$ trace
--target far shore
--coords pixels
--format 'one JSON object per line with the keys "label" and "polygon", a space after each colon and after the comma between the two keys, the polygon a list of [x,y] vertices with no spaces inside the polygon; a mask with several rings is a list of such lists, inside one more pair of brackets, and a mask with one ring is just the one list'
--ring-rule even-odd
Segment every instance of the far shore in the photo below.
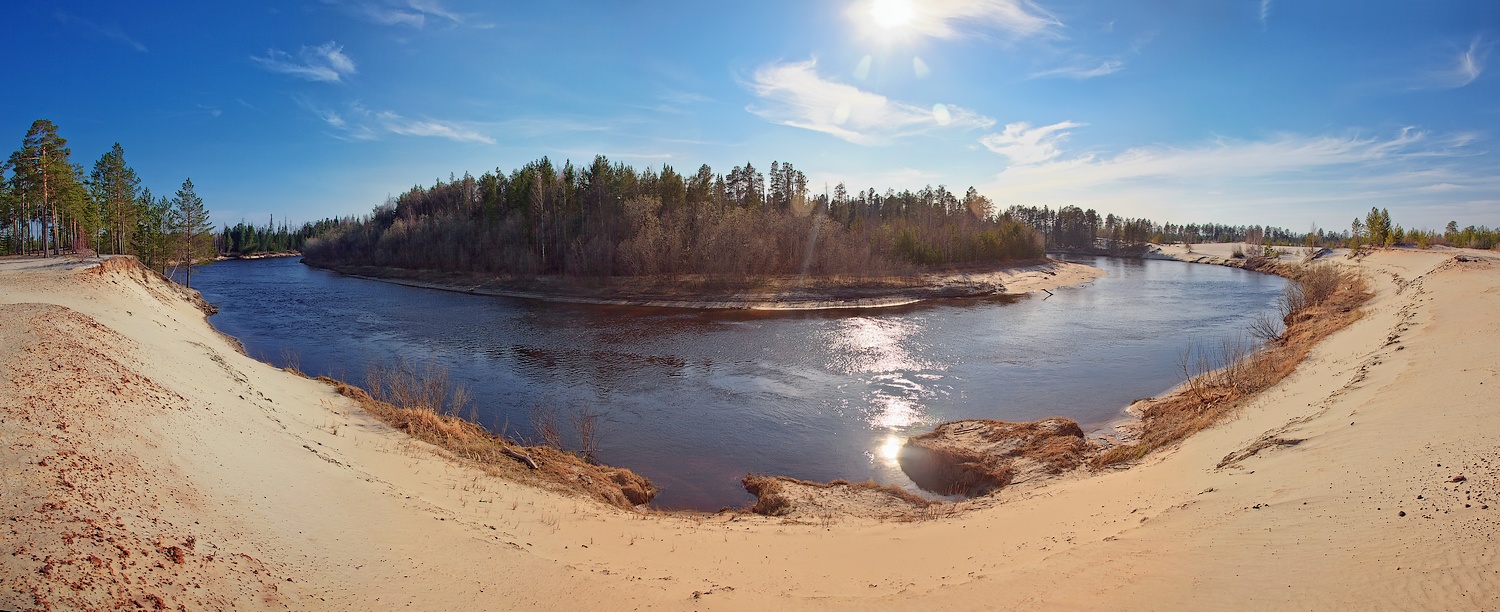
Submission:
{"label": "far shore", "polygon": [[1086,283],[1103,275],[1103,270],[1082,264],[1047,259],[1022,261],[1002,266],[978,267],[961,270],[922,273],[906,277],[768,277],[732,281],[702,276],[653,277],[647,278],[572,279],[556,277],[505,277],[444,273],[373,266],[324,266],[303,260],[304,264],[355,277],[408,286],[464,293],[566,303],[639,307],[720,310],[797,311],[887,308],[938,300],[1018,297]]}

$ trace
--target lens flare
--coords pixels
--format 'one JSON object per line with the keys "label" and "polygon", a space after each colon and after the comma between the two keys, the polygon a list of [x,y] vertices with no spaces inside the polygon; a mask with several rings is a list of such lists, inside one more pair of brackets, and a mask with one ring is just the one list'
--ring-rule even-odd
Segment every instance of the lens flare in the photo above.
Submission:
{"label": "lens flare", "polygon": [[945,126],[951,122],[951,114],[947,106],[941,103],[937,103],[933,107],[932,113],[935,121],[940,125]]}

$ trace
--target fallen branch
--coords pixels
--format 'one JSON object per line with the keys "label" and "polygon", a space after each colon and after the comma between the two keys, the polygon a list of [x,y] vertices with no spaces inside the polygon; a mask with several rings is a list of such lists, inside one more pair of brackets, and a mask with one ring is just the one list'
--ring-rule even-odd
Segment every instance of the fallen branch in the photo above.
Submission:
{"label": "fallen branch", "polygon": [[523,462],[529,466],[529,468],[534,470],[539,469],[539,466],[535,460],[530,456],[524,453],[514,450],[507,446],[502,446],[500,451],[504,454]]}

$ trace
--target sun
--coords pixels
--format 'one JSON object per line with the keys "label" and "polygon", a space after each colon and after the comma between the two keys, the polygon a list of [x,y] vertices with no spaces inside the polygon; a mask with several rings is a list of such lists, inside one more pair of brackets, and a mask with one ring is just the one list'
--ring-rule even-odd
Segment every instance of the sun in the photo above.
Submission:
{"label": "sun", "polygon": [[869,13],[875,24],[885,29],[894,29],[905,25],[911,22],[914,16],[914,8],[910,0],[873,0],[870,6]]}

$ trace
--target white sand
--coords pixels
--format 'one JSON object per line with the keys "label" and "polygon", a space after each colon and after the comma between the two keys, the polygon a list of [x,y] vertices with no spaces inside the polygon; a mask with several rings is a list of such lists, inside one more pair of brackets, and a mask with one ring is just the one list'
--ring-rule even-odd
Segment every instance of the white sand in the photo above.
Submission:
{"label": "white sand", "polygon": [[[1500,606],[1500,485],[1500,364],[1500,270],[1495,262],[1446,264],[1453,253],[1380,252],[1359,262],[1378,292],[1364,318],[1319,346],[1298,371],[1231,420],[1128,469],[1067,477],[1046,486],[1006,491],[958,515],[907,523],[831,517],[797,523],[745,515],[645,516],[483,476],[371,420],[327,387],[243,357],[163,282],[120,272],[98,275],[36,259],[0,262],[0,610],[49,604],[68,609],[161,601],[167,608],[422,609],[506,609],[1061,608],[1401,608],[1494,609]],[[1223,470],[1219,460],[1267,435],[1306,440],[1296,446],[1274,446]]]}

